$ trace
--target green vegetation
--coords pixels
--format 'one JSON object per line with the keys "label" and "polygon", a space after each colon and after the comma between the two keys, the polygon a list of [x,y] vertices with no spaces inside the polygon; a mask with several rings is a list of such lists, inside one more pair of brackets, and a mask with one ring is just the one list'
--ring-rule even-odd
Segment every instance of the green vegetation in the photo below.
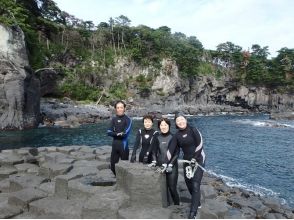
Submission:
{"label": "green vegetation", "polygon": [[[205,50],[196,36],[188,36],[179,32],[171,33],[170,27],[164,26],[154,29],[144,25],[140,25],[136,27],[130,26],[131,22],[127,17],[123,15],[101,22],[97,26],[91,21],[84,21],[59,9],[53,0],[0,0],[0,23],[21,27],[25,34],[29,53],[30,63],[33,69],[48,67],[58,68],[64,73],[59,88],[61,95],[65,95],[78,100],[87,100],[96,101],[101,95],[101,91],[105,90],[108,99],[126,98],[130,82],[135,84],[140,93],[149,94],[152,83],[156,74],[146,77],[142,75],[121,83],[115,83],[108,88],[103,88],[102,83],[103,79],[116,79],[115,75],[108,75],[107,69],[115,64],[116,60],[122,57],[135,62],[142,66],[151,66],[160,69],[162,59],[167,58],[176,62],[182,77],[190,77],[198,75],[213,75],[217,77],[228,75],[241,84],[260,85],[265,86],[285,92],[294,90],[294,49],[282,48],[278,53],[277,57],[268,60],[268,46],[262,47],[256,44],[252,45],[249,52],[229,41],[218,45],[216,50]],[[164,96],[161,90],[158,94]],[[105,97],[101,100],[107,101]]]}

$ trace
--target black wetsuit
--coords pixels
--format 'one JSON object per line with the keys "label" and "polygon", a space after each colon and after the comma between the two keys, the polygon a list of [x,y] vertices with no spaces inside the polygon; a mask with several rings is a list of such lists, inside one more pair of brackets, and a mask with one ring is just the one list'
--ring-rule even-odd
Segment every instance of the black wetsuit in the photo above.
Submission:
{"label": "black wetsuit", "polygon": [[[169,148],[167,152],[167,161],[173,160],[172,159],[175,151],[178,153],[180,148],[181,148],[184,154],[182,159],[189,160],[195,158],[197,162],[202,166],[206,165],[205,164],[205,154],[203,150],[203,140],[201,135],[199,131],[195,128],[188,125],[184,130],[179,130],[173,137],[170,143]],[[186,171],[185,167],[189,165],[185,163],[183,166],[184,172],[184,176],[187,187],[192,197],[190,213],[197,214],[198,207],[200,204],[200,186],[203,174],[203,170],[198,167],[192,179],[188,179],[186,176]]]}
{"label": "black wetsuit", "polygon": [[[153,142],[152,145],[152,151],[153,151],[152,155],[153,161],[157,161],[157,165],[161,166],[165,161],[169,144],[173,136],[169,131],[167,134],[160,133],[159,135],[155,137]],[[172,198],[175,205],[179,205],[179,195],[177,191],[178,170],[178,165],[177,160],[178,156],[178,152],[175,151],[170,161],[168,163],[173,164],[172,171],[173,172],[166,173],[167,188]],[[167,202],[171,203],[171,200]]]}
{"label": "black wetsuit", "polygon": [[150,149],[151,143],[153,140],[155,135],[159,133],[153,129],[148,130],[144,129],[139,129],[137,133],[136,138],[134,145],[132,154],[131,158],[131,162],[134,162],[136,159],[136,152],[139,147],[142,147],[139,156],[139,162],[143,162],[144,156],[147,156],[147,152],[148,152],[148,159],[147,163],[151,163],[152,162],[152,158],[151,156],[152,154],[153,153],[148,151]]}
{"label": "black wetsuit", "polygon": [[[129,156],[128,139],[131,129],[132,121],[128,116],[124,115],[121,116],[116,116],[112,118],[110,126],[108,130],[107,129],[107,134],[112,137],[113,137],[112,147],[111,158],[111,169],[114,174],[116,174],[115,171],[115,163],[118,163],[120,157],[123,160],[128,160]],[[124,133],[121,135],[117,135],[122,132]]]}

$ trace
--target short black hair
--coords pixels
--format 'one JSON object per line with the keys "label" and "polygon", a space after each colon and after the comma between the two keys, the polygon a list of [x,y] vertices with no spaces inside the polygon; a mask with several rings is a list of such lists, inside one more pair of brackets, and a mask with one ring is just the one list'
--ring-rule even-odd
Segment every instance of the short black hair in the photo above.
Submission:
{"label": "short black hair", "polygon": [[171,124],[170,120],[168,118],[162,117],[158,120],[158,127],[160,130],[160,126],[161,122],[165,121],[169,126],[169,130],[170,130]]}
{"label": "short black hair", "polygon": [[125,109],[126,107],[126,105],[124,101],[120,100],[119,100],[115,102],[114,107],[115,109],[117,106],[117,104],[122,103]]}
{"label": "short black hair", "polygon": [[153,118],[155,118],[151,115],[147,114],[148,115],[144,115],[143,118],[143,123],[145,119],[150,119],[153,123]]}

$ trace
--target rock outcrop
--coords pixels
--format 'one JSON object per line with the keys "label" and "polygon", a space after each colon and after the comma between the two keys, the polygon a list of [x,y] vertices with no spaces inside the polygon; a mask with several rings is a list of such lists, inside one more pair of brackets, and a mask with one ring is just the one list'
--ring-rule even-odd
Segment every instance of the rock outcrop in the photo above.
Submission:
{"label": "rock outcrop", "polygon": [[21,29],[16,26],[9,28],[0,24],[0,129],[23,129],[37,126],[39,118],[40,98],[40,84],[38,79],[34,75],[34,74],[30,68],[24,39],[24,35]]}
{"label": "rock outcrop", "polygon": [[[181,205],[171,205],[167,207],[166,198],[164,191],[165,177],[145,165],[138,163],[129,163],[129,161],[120,161],[116,166],[116,178],[109,168],[111,146],[104,146],[92,148],[88,146],[65,146],[59,147],[24,148],[9,150],[3,150],[0,154],[0,218],[24,218],[28,219],[39,218],[63,218],[84,218],[93,219],[110,218],[114,219],[121,218],[136,219],[145,218],[167,219],[171,218],[182,219],[187,219],[191,198],[184,181],[182,168],[179,168],[178,190],[180,195]],[[294,218],[293,210],[286,206],[281,205],[278,201],[268,198],[258,196],[251,192],[226,186],[222,180],[205,173],[202,181],[201,192],[201,201],[202,207],[199,211],[197,218]]]}

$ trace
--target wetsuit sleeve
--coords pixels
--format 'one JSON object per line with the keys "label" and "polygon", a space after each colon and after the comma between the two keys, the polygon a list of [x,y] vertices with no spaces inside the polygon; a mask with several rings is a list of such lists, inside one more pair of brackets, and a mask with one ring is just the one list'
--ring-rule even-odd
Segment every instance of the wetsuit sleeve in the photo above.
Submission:
{"label": "wetsuit sleeve", "polygon": [[193,127],[192,130],[193,130],[193,134],[196,144],[195,153],[194,151],[193,158],[195,158],[195,159],[199,157],[199,155],[200,155],[203,148],[203,139],[201,133],[198,131],[199,130]]}
{"label": "wetsuit sleeve", "polygon": [[178,150],[179,152],[179,148],[177,142],[177,135],[174,135],[171,140],[168,147],[167,153],[165,159],[165,163],[169,163],[172,159],[172,155],[174,155]]}
{"label": "wetsuit sleeve", "polygon": [[127,123],[126,130],[123,132],[122,137],[124,138],[128,137],[131,131],[132,124],[132,120],[128,117],[127,118]]}
{"label": "wetsuit sleeve", "polygon": [[115,126],[114,125],[114,117],[111,121],[109,128],[107,131],[107,135],[113,137],[117,137],[117,134],[114,130]]}
{"label": "wetsuit sleeve", "polygon": [[136,154],[136,152],[139,147],[141,140],[141,136],[139,131],[138,130],[136,137],[133,149],[132,156],[135,156]]}
{"label": "wetsuit sleeve", "polygon": [[174,165],[177,161],[178,157],[179,157],[180,149],[177,147],[169,163]]}
{"label": "wetsuit sleeve", "polygon": [[158,161],[157,154],[158,156],[157,150],[158,152],[159,142],[157,135],[153,138],[153,139],[151,144],[148,150],[148,152],[152,152],[152,161]]}

